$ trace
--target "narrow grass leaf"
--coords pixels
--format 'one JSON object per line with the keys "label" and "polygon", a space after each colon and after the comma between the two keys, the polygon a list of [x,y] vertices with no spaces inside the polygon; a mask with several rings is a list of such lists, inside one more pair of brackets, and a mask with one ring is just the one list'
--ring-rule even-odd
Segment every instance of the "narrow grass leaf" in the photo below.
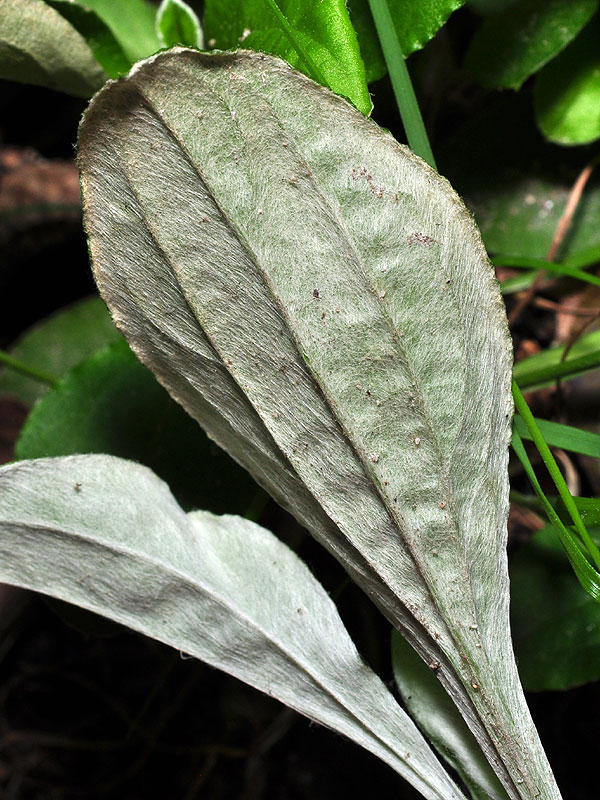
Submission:
{"label": "narrow grass leaf", "polygon": [[531,391],[541,388],[553,382],[558,378],[565,380],[575,377],[600,365],[600,331],[595,331],[578,339],[569,350],[568,359],[562,360],[565,348],[564,344],[554,348],[550,348],[522,360],[515,364],[513,373],[515,379],[522,388]]}
{"label": "narrow grass leaf", "polygon": [[512,445],[524,469],[531,484],[539,498],[549,519],[557,533],[570,561],[572,567],[581,585],[594,600],[600,602],[600,575],[593,567],[582,552],[576,538],[563,523],[549,500],[543,491],[519,435],[516,431],[513,431]]}
{"label": "narrow grass leaf", "polygon": [[[421,0],[417,3],[407,0],[387,0],[393,28],[405,58],[424,47],[444,25],[451,14],[464,4],[464,0]],[[356,30],[369,81],[377,80],[385,75],[385,63],[379,42],[379,38],[369,8],[369,0],[349,0],[348,5],[351,18]]]}
{"label": "narrow grass leaf", "polygon": [[[600,458],[600,435],[574,427],[546,420],[535,418],[535,422],[548,445],[561,448],[568,451],[585,455],[596,458]],[[521,438],[532,440],[532,435],[523,419],[517,415],[514,419],[514,424]]]}
{"label": "narrow grass leaf", "polygon": [[[594,275],[572,266],[568,262],[560,263],[551,262],[538,259],[532,259],[502,256],[496,256],[492,259],[492,263],[497,266],[502,266],[528,270],[533,269],[576,279],[595,286],[600,286],[600,278]],[[533,273],[534,277],[538,273]]]}
{"label": "narrow grass leaf", "polygon": [[17,463],[0,469],[0,581],[45,593],[116,621],[225,671],[276,698],[314,720],[341,733],[381,758],[430,800],[465,800],[408,717],[377,676],[362,662],[328,595],[300,560],[269,531],[237,516],[218,517],[202,510],[185,515],[163,482],[141,465],[108,456],[77,456]]}
{"label": "narrow grass leaf", "polygon": [[580,537],[596,565],[600,570],[600,551],[589,535],[572,496],[559,468],[516,382],[513,379],[513,395],[515,406],[527,428],[549,474],[552,479]]}

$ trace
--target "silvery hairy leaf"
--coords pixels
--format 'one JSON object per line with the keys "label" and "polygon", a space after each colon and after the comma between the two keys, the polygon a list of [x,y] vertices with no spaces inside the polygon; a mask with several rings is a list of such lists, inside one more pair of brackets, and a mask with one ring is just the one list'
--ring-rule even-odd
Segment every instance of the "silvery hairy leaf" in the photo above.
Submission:
{"label": "silvery hairy leaf", "polygon": [[362,662],[327,593],[296,555],[267,530],[243,518],[199,511],[184,514],[165,484],[144,466],[110,456],[87,455],[25,461],[0,468],[0,581],[33,589],[105,616],[211,664],[272,695],[298,711],[343,734],[381,758],[415,786],[428,800],[464,800],[413,723],[374,673]]}
{"label": "silvery hairy leaf", "polygon": [[510,641],[506,555],[507,455],[512,407],[510,394],[511,350],[504,308],[480,236],[463,204],[445,180],[349,104],[273,57],[247,52],[208,55],[178,48],[138,64],[126,80],[107,85],[94,99],[81,125],[79,151],[86,226],[97,283],[118,324],[139,356],[190,414],[346,566],[347,570],[429,664],[458,707],[512,800],[560,797],[521,691]]}

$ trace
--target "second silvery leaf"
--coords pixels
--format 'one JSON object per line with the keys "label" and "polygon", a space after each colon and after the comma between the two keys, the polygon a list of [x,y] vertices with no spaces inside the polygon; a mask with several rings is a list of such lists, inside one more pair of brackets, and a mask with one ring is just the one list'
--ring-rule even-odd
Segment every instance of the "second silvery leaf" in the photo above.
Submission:
{"label": "second silvery leaf", "polygon": [[282,505],[291,510],[340,561],[433,669],[458,706],[512,800],[560,797],[525,703],[514,664],[508,622],[508,580],[506,563],[507,455],[512,407],[510,392],[511,352],[504,308],[479,235],[465,207],[446,181],[346,102],[277,59],[250,52],[210,55],[177,49],[140,63],[125,81],[111,84],[96,96],[82,123],[79,146],[86,224],[98,286],[133,348],[175,397]]}

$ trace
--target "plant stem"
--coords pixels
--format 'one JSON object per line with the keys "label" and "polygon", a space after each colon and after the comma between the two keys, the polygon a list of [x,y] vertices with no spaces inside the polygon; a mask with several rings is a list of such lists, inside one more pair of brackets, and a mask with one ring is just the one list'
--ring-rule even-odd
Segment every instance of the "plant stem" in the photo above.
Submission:
{"label": "plant stem", "polygon": [[600,568],[600,552],[590,536],[583,522],[566,483],[554,458],[517,383],[513,379],[512,390],[515,406],[527,428],[532,439],[553,481],[564,504],[572,519],[576,529],[599,570]]}
{"label": "plant stem", "polygon": [[275,0],[264,0],[278,20],[282,31],[285,35],[304,63],[315,80],[325,86],[329,85],[319,68],[305,50],[299,42],[297,37],[287,19],[278,6]]}
{"label": "plant stem", "polygon": [[58,383],[58,378],[38,368],[21,361],[5,352],[0,349],[0,362],[10,368],[38,381],[52,386]]}
{"label": "plant stem", "polygon": [[600,366],[600,351],[595,351],[579,357],[578,357],[530,370],[520,378],[520,385],[524,388],[552,381],[557,378],[561,378],[591,370]]}
{"label": "plant stem", "polygon": [[437,169],[433,154],[417,101],[412,83],[389,9],[387,0],[369,0],[369,4],[392,84],[393,89],[408,141],[409,145],[414,152],[428,163],[432,168]]}

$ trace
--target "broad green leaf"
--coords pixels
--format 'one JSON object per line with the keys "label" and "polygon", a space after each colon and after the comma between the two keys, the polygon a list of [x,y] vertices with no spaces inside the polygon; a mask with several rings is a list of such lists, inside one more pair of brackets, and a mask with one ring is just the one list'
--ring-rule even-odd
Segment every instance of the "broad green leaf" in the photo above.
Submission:
{"label": "broad green leaf", "polygon": [[361,56],[365,66],[367,83],[378,80],[386,74],[387,69],[369,6],[368,0],[348,0],[347,5],[351,21],[357,35]]}
{"label": "broad green leaf", "polygon": [[0,0],[0,78],[43,86],[87,99],[104,83],[107,77],[84,38],[62,15],[41,0]]}
{"label": "broad green leaf", "polygon": [[[558,447],[568,451],[590,456],[596,458],[600,458],[600,435],[571,426],[541,419],[535,419],[548,445]],[[521,417],[515,415],[514,424],[521,437],[527,439],[531,438],[527,428]],[[600,520],[591,524],[600,524]]]}
{"label": "broad green leaf", "polygon": [[464,800],[412,722],[374,673],[362,662],[339,617],[333,602],[298,557],[267,530],[236,516],[218,517],[202,510],[185,515],[164,483],[143,466],[107,456],[77,456],[22,462],[0,469],[0,581],[32,589],[104,616],[222,669],[358,743],[386,762],[430,800]]}
{"label": "broad green leaf", "polygon": [[157,12],[156,21],[156,29],[159,40],[164,47],[169,47],[178,44],[204,49],[204,43],[202,31],[198,18],[193,10],[182,0],[163,0]]}
{"label": "broad green leaf", "polygon": [[[103,302],[96,296],[75,303],[43,320],[27,331],[10,350],[11,354],[23,362],[60,378],[72,367],[109,343],[122,338]],[[6,368],[0,371],[0,395],[11,395],[29,407],[49,389],[46,385]]]}
{"label": "broad green leaf", "polygon": [[575,41],[556,60],[549,64],[537,77],[534,96],[537,121],[542,132],[550,141],[566,145],[586,144],[594,141],[600,137],[600,49],[598,45],[600,38],[600,21],[598,16]]}
{"label": "broad green leaf", "polygon": [[600,678],[600,605],[582,590],[573,574],[567,558],[554,529],[550,526],[534,534],[531,540],[518,548],[512,556],[510,565],[511,587],[511,613],[514,643],[521,677],[526,688],[530,690],[563,690]]}
{"label": "broad green leaf", "polygon": [[[570,191],[588,158],[575,148],[561,148],[549,145],[535,125],[530,94],[501,94],[458,130],[436,154],[441,172],[448,177],[474,213],[488,251],[506,256],[544,259],[551,245],[556,228],[565,208]],[[574,257],[600,245],[600,182],[593,177],[585,188],[570,228],[556,259],[575,266]],[[515,119],[518,119],[518,137],[515,133]]]}
{"label": "broad green leaf", "polygon": [[109,78],[117,78],[127,73],[132,65],[132,61],[126,56],[121,46],[110,29],[97,13],[82,6],[74,0],[45,0],[45,2],[63,16],[83,37],[98,62],[105,71]]}
{"label": "broad green leaf", "polygon": [[499,13],[489,16],[474,37],[466,54],[466,65],[480,83],[487,87],[519,89],[525,80],[558,54],[573,40],[598,9],[598,0],[520,0]]}
{"label": "broad green leaf", "polygon": [[520,387],[533,391],[554,382],[559,377],[563,380],[572,379],[585,372],[600,366],[600,331],[595,331],[578,339],[569,350],[567,358],[563,360],[566,344],[544,350],[517,363],[514,367],[514,376]]}
{"label": "broad green leaf", "polygon": [[155,26],[156,7],[145,0],[78,0],[81,5],[93,10],[109,27],[132,63],[144,58],[158,51],[162,46],[156,33]]}
{"label": "broad green leaf", "polygon": [[470,215],[445,180],[343,100],[272,57],[248,52],[212,55],[176,49],[139,64],[127,78],[97,94],[82,123],[79,146],[86,225],[98,286],[135,351],[183,406],[284,506],[292,511],[346,566],[351,574],[425,659],[439,661],[438,678],[452,695],[511,798],[559,798],[520,689],[510,643],[506,557],[507,458],[512,402],[510,393],[511,357],[505,314],[494,275]]}
{"label": "broad green leaf", "polygon": [[139,362],[125,341],[121,340],[102,350],[69,371],[56,387],[52,388],[33,409],[22,430],[16,446],[16,458],[25,459],[86,453],[105,453],[141,462],[149,467],[168,483],[180,503],[186,508],[201,507],[217,513],[229,512],[244,514],[259,489],[246,472],[239,467],[219,448],[208,440],[205,434],[157,382],[153,375]]}
{"label": "broad green leaf", "polygon": [[420,728],[442,756],[459,775],[469,790],[473,800],[506,800],[507,795],[483,755],[475,739],[450,699],[435,676],[437,663],[425,664],[397,631],[392,631],[392,659],[395,681],[403,703]]}
{"label": "broad green leaf", "polygon": [[[310,75],[316,80],[326,82],[333,91],[347,98],[365,114],[370,113],[372,106],[366,82],[365,67],[362,60],[358,43],[344,0],[322,0],[316,3],[311,0],[278,0],[277,6],[286,18],[301,49],[315,66],[321,75]],[[297,68],[309,73],[310,68],[286,35],[267,0],[206,0],[203,24],[205,37],[209,46],[222,50],[242,47],[278,55]]]}
{"label": "broad green leaf", "polygon": [[[411,0],[388,0],[388,4],[402,51],[405,57],[421,49],[431,40],[453,12],[463,5],[466,0],[422,0],[416,3]],[[379,44],[377,33],[370,13],[368,0],[349,0],[348,5],[351,18],[356,30],[367,73],[368,82],[381,78],[387,72]]]}

